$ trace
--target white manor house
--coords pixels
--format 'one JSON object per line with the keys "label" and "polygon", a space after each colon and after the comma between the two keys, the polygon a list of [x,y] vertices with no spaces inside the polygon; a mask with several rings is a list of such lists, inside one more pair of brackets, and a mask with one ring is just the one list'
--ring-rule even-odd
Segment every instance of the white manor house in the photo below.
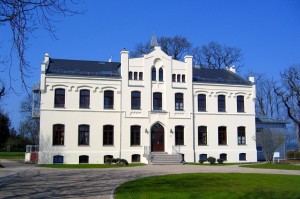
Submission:
{"label": "white manor house", "polygon": [[211,156],[222,159],[228,162],[257,162],[257,156],[255,134],[255,92],[254,78],[245,79],[236,74],[234,66],[227,69],[204,69],[193,66],[192,56],[185,56],[183,61],[174,60],[161,50],[160,46],[155,45],[152,52],[139,58],[129,58],[129,52],[125,50],[121,51],[121,63],[115,62],[91,61],[55,59],[46,54],[41,69],[40,92],[41,96],[40,111],[40,141],[39,164],[50,164],[54,163],[75,164],[82,163],[103,164],[107,157],[126,159],[129,163],[138,162],[149,164],[154,163],[197,162]]}

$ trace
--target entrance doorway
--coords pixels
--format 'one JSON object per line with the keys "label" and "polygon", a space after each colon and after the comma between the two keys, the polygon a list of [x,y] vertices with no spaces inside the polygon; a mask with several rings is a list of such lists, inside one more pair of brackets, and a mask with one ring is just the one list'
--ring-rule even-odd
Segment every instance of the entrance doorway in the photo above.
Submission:
{"label": "entrance doorway", "polygon": [[156,124],[152,126],[151,131],[151,152],[163,152],[164,150],[164,129],[162,125],[158,123],[156,123]]}

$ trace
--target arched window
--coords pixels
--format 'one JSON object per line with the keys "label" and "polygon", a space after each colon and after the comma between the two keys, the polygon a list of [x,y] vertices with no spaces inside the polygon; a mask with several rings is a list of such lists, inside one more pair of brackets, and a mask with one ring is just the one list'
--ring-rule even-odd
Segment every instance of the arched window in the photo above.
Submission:
{"label": "arched window", "polygon": [[135,125],[133,125],[133,127],[132,125],[130,129],[131,133],[131,146],[138,145],[140,145],[140,136],[141,126]]}
{"label": "arched window", "polygon": [[63,156],[59,155],[55,155],[54,157],[53,155],[53,164],[62,164],[63,162]]}
{"label": "arched window", "polygon": [[89,125],[79,125],[78,130],[78,145],[89,145]]}
{"label": "arched window", "polygon": [[85,155],[81,155],[80,157],[79,155],[79,163],[89,163],[89,156]]}
{"label": "arched window", "polygon": [[84,90],[80,90],[80,108],[89,108],[90,104],[90,91],[85,89]]}
{"label": "arched window", "polygon": [[110,125],[104,125],[103,128],[103,145],[113,145],[114,143],[114,126]]}
{"label": "arched window", "polygon": [[245,133],[246,135],[245,128],[246,127],[241,127],[243,126],[237,128],[238,134],[238,145],[245,145],[246,143],[246,137]]}
{"label": "arched window", "polygon": [[225,95],[218,95],[218,112],[225,112],[226,110]]}
{"label": "arched window", "polygon": [[53,145],[64,145],[64,125],[62,124],[57,124],[53,125]]}
{"label": "arched window", "polygon": [[205,126],[198,126],[198,145],[207,145],[207,127]]}
{"label": "arched window", "polygon": [[180,74],[177,74],[177,82],[180,82]]}
{"label": "arched window", "polygon": [[183,94],[181,93],[175,93],[175,110],[183,110],[184,108],[184,103]]}
{"label": "arched window", "polygon": [[129,75],[129,80],[132,80],[133,76],[132,78],[132,72],[130,70]]}
{"label": "arched window", "polygon": [[152,81],[156,81],[156,68],[154,67],[152,67]]}
{"label": "arched window", "polygon": [[237,112],[245,112],[244,107],[244,96],[237,96]]}
{"label": "arched window", "polygon": [[226,145],[227,143],[227,133],[226,128],[225,126],[221,126],[219,127],[218,128],[218,144],[221,145]]}
{"label": "arched window", "polygon": [[131,94],[131,109],[141,109],[141,92],[139,91],[132,91]]}
{"label": "arched window", "polygon": [[137,80],[138,78],[138,72],[134,72],[134,80]]}
{"label": "arched window", "polygon": [[162,93],[158,92],[154,92],[156,93],[153,93],[153,110],[162,110]]}
{"label": "arched window", "polygon": [[206,95],[204,94],[199,94],[198,97],[198,111],[201,112],[202,112],[206,111]]}
{"label": "arched window", "polygon": [[54,103],[54,107],[65,107],[65,89],[57,88],[59,89],[55,89],[55,96]]}
{"label": "arched window", "polygon": [[133,154],[132,157],[132,162],[140,162],[140,155],[138,154]]}
{"label": "arched window", "polygon": [[113,109],[114,105],[114,92],[110,90],[106,90],[105,92],[104,90],[104,109]]}
{"label": "arched window", "polygon": [[185,75],[182,75],[182,82],[186,82],[185,77]]}
{"label": "arched window", "polygon": [[139,72],[139,80],[143,80],[143,72]]}
{"label": "arched window", "polygon": [[176,74],[172,74],[172,82],[176,82]]}
{"label": "arched window", "polygon": [[242,161],[246,161],[246,153],[240,153],[239,156],[239,160]]}
{"label": "arched window", "polygon": [[163,81],[163,69],[162,66],[159,70],[159,81]]}
{"label": "arched window", "polygon": [[111,161],[113,158],[113,156],[111,155],[105,155],[104,158],[104,163],[106,163],[111,162]]}
{"label": "arched window", "polygon": [[175,126],[175,145],[184,145],[184,126]]}

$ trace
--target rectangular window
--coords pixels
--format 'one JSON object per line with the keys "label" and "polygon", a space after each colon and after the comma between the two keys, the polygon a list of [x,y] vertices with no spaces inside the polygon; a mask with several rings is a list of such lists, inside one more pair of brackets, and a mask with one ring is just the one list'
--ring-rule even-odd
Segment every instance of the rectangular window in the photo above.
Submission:
{"label": "rectangular window", "polygon": [[225,96],[223,95],[218,95],[218,112],[225,112],[226,111]]}
{"label": "rectangular window", "polygon": [[114,126],[110,125],[106,125],[104,126],[103,127],[103,145],[113,145],[114,143]]}
{"label": "rectangular window", "polygon": [[205,126],[199,126],[198,129],[198,145],[207,145],[207,127]]}
{"label": "rectangular window", "polygon": [[245,127],[238,127],[238,145],[245,145],[246,144]]}
{"label": "rectangular window", "polygon": [[80,90],[80,108],[89,108],[90,104],[90,91],[88,90]]}
{"label": "rectangular window", "polygon": [[104,109],[113,109],[114,105],[114,92],[110,90],[106,90],[105,92],[104,90]]}
{"label": "rectangular window", "polygon": [[175,126],[175,145],[184,145],[184,127],[182,126]]}
{"label": "rectangular window", "polygon": [[198,111],[201,112],[206,111],[206,95],[204,94],[199,94],[198,97]]}
{"label": "rectangular window", "polygon": [[138,78],[138,73],[136,72],[134,72],[134,80],[137,80]]}
{"label": "rectangular window", "polygon": [[55,98],[54,107],[65,107],[65,89],[55,89]]}
{"label": "rectangular window", "polygon": [[133,110],[137,110],[141,109],[141,95],[139,91],[132,91],[131,94],[131,109]]}
{"label": "rectangular window", "polygon": [[143,80],[143,72],[139,72],[139,80]]}
{"label": "rectangular window", "polygon": [[79,125],[78,140],[78,145],[89,145],[89,125]]}
{"label": "rectangular window", "polygon": [[156,92],[154,93],[153,94],[153,110],[162,110],[162,93]]}
{"label": "rectangular window", "polygon": [[140,145],[140,131],[141,127],[136,125],[132,126],[131,127],[131,145]]}
{"label": "rectangular window", "polygon": [[245,112],[244,107],[244,96],[237,96],[237,112]]}
{"label": "rectangular window", "polygon": [[57,125],[53,125],[53,145],[64,145],[64,125],[60,124],[55,124]]}
{"label": "rectangular window", "polygon": [[185,75],[182,75],[182,82],[186,82],[185,77]]}
{"label": "rectangular window", "polygon": [[218,144],[221,145],[226,145],[227,143],[227,136],[226,127],[222,126],[220,127],[218,127]]}
{"label": "rectangular window", "polygon": [[176,82],[176,74],[172,74],[172,82]]}
{"label": "rectangular window", "polygon": [[154,67],[152,67],[152,77],[151,75],[152,81],[156,81],[156,68]]}
{"label": "rectangular window", "polygon": [[129,75],[129,80],[132,80],[133,76],[132,78],[132,72],[130,70]]}
{"label": "rectangular window", "polygon": [[183,110],[184,106],[183,101],[183,94],[181,93],[176,93],[175,96],[175,110]]}

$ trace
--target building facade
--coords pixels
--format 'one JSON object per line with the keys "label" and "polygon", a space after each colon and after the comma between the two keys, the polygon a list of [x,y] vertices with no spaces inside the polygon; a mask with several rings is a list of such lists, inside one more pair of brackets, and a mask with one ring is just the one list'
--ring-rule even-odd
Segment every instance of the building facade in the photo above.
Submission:
{"label": "building facade", "polygon": [[40,141],[39,164],[63,163],[67,164],[90,163],[103,163],[107,157],[122,158],[130,162],[151,163],[151,153],[183,154],[185,162],[197,162],[210,156],[223,159],[228,162],[256,162],[257,158],[255,135],[255,91],[254,78],[251,77],[247,80],[237,75],[234,67],[219,70],[209,69],[201,69],[193,66],[192,56],[185,56],[184,61],[175,60],[163,52],[159,46],[155,46],[152,52],[139,58],[129,58],[129,52],[125,50],[121,51],[121,62],[106,62],[53,59],[46,54],[41,69],[40,91],[41,95],[40,116]]}

